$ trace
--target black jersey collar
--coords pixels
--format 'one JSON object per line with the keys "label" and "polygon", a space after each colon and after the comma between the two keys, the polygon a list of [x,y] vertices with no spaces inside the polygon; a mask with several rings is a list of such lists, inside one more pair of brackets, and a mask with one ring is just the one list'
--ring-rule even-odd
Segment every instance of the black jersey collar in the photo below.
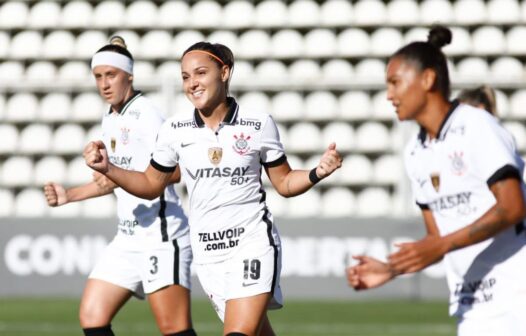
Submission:
{"label": "black jersey collar", "polygon": [[[118,112],[118,113],[122,115],[126,112],[127,108],[131,105],[133,101],[135,101],[138,97],[142,96],[142,91],[138,90],[134,90],[132,96],[126,100]],[[108,112],[108,114],[111,114],[113,111],[111,105]]]}
{"label": "black jersey collar", "polygon": [[[437,140],[442,140],[444,139],[448,129],[449,129],[449,124],[450,118],[458,106],[459,105],[459,101],[455,99],[451,103],[451,104],[450,108],[440,126],[438,132],[437,136]],[[419,132],[418,137],[421,143],[424,144],[427,136],[427,134],[426,130],[422,127],[421,127]]]}
{"label": "black jersey collar", "polygon": [[[237,116],[239,107],[236,101],[233,97],[227,97],[227,101],[228,111],[222,123],[225,124],[233,125],[235,124],[237,120]],[[205,126],[204,122],[200,115],[198,110],[194,108],[194,119],[197,126],[201,128]]]}

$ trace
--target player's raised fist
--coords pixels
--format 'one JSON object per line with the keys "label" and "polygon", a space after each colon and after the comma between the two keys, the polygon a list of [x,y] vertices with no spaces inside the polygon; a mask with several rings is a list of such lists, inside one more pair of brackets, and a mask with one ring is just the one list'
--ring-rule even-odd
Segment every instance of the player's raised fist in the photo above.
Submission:
{"label": "player's raised fist", "polygon": [[87,144],[84,150],[83,154],[86,164],[91,168],[104,174],[108,171],[108,159],[106,147],[102,141],[98,140],[99,141],[94,141]]}
{"label": "player's raised fist", "polygon": [[336,143],[331,143],[328,147],[324,153],[316,170],[316,175],[320,178],[324,178],[328,176],[333,173],[336,169],[340,168],[343,160],[340,154],[336,149]]}
{"label": "player's raised fist", "polygon": [[44,194],[46,198],[48,205],[52,207],[60,206],[64,204],[68,203],[67,195],[65,188],[61,185],[49,182],[44,185]]}

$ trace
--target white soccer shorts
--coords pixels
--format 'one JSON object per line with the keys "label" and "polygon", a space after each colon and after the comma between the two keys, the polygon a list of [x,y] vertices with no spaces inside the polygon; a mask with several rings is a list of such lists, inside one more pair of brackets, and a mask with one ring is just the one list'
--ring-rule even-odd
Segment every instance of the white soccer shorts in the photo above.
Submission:
{"label": "white soccer shorts", "polygon": [[194,265],[196,273],[203,288],[211,302],[219,317],[223,322],[226,308],[226,302],[231,299],[243,298],[265,293],[273,292],[273,297],[269,303],[268,309],[278,309],[282,307],[283,300],[279,282],[281,267],[281,250],[279,246],[275,248],[270,245],[261,255],[261,248],[256,251],[250,249],[250,246],[246,246],[239,251],[233,258],[217,263]]}
{"label": "white soccer shorts", "polygon": [[152,247],[139,250],[131,250],[120,247],[112,241],[106,248],[88,278],[103,280],[132,291],[135,296],[144,300],[145,294],[149,294],[167,286],[176,284],[191,289],[190,266],[192,259],[192,254],[190,245],[178,246],[175,239],[174,241],[160,243]]}

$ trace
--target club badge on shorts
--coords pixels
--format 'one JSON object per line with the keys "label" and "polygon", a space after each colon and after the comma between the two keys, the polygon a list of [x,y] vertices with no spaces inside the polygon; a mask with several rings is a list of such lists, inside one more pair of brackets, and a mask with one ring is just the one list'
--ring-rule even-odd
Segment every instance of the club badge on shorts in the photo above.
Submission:
{"label": "club badge on shorts", "polygon": [[221,162],[222,156],[222,148],[220,147],[212,147],[208,149],[208,155],[209,159],[212,164],[217,165]]}
{"label": "club badge on shorts", "polygon": [[438,173],[432,173],[430,174],[432,185],[437,193],[439,191],[440,183],[440,174]]}
{"label": "club badge on shorts", "polygon": [[252,137],[248,136],[245,137],[244,133],[241,133],[239,136],[235,135],[233,136],[236,140],[233,146],[234,151],[241,155],[242,155],[246,154],[250,149],[250,145],[249,147],[248,140]]}
{"label": "club badge on shorts", "polygon": [[112,152],[115,152],[116,146],[116,140],[113,136],[111,139],[111,148]]}

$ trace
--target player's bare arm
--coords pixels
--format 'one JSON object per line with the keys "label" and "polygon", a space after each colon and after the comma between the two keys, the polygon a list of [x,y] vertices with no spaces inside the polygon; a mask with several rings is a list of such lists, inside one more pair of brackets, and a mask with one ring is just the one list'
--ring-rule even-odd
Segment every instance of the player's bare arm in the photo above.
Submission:
{"label": "player's bare arm", "polygon": [[371,257],[363,256],[353,256],[353,259],[357,260],[359,264],[346,268],[346,273],[348,284],[356,290],[361,290],[379,287],[393,278],[397,275],[392,268],[390,268],[389,264]]}
{"label": "player's bare arm", "polygon": [[[275,167],[270,167],[266,168],[266,171],[272,184],[279,194],[285,197],[290,197],[299,195],[310,189],[315,183],[331,174],[342,165],[342,158],[336,149],[336,145],[332,142],[326,150],[314,172],[307,170],[293,170],[287,162]],[[315,174],[316,175],[311,177],[310,174]]]}
{"label": "player's bare arm", "polygon": [[54,207],[64,205],[73,202],[85,200],[91,198],[102,196],[111,193],[114,189],[103,189],[94,181],[93,181],[83,185],[66,189],[60,184],[49,182],[43,188],[46,199],[49,206]]}

